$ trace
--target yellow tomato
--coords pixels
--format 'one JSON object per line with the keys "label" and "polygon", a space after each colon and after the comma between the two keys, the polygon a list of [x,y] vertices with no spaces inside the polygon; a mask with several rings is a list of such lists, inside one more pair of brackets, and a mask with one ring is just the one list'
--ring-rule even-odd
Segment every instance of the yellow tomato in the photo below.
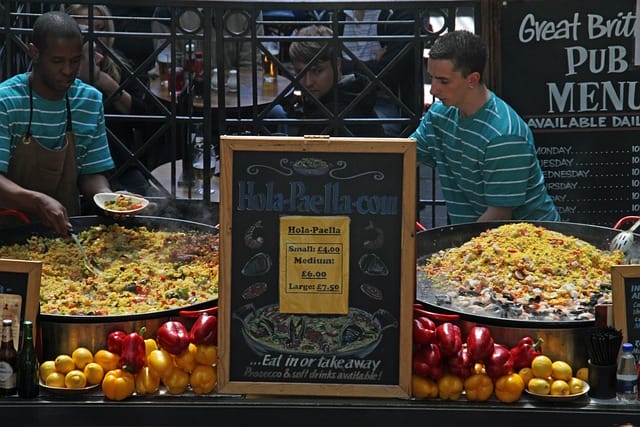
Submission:
{"label": "yellow tomato", "polygon": [[207,394],[212,392],[215,387],[217,380],[217,373],[215,368],[211,365],[205,365],[197,364],[190,375],[189,382],[194,393],[199,394]]}
{"label": "yellow tomato", "polygon": [[552,362],[550,358],[544,355],[537,355],[533,360],[531,364],[532,373],[535,377],[542,378],[546,378],[552,375]]}
{"label": "yellow tomato", "polygon": [[106,372],[117,369],[119,361],[120,356],[105,349],[100,349],[95,353],[94,357],[94,361],[104,368],[102,369]]}
{"label": "yellow tomato", "polygon": [[135,387],[137,394],[142,395],[153,394],[159,390],[160,382],[160,378],[152,372],[148,366],[144,366],[139,373],[135,375]]}
{"label": "yellow tomato", "polygon": [[168,375],[161,378],[163,384],[167,387],[167,391],[172,394],[180,394],[184,392],[189,384],[189,374],[179,368],[175,367]]}
{"label": "yellow tomato", "polygon": [[93,362],[93,354],[88,348],[84,347],[78,347],[73,351],[71,356],[76,368],[82,371],[88,363]]}
{"label": "yellow tomato", "polygon": [[462,393],[464,385],[462,380],[460,377],[447,373],[441,377],[438,381],[438,389],[439,397],[444,400],[458,400]]}
{"label": "yellow tomato", "polygon": [[477,373],[470,376],[464,380],[464,387],[467,399],[473,401],[485,401],[489,399],[493,393],[494,387],[493,381],[486,373]]}
{"label": "yellow tomato", "polygon": [[150,352],[149,356],[147,358],[147,364],[151,370],[156,376],[161,377],[165,376],[170,374],[174,367],[174,363],[171,355],[166,350],[158,349]]}
{"label": "yellow tomato", "polygon": [[412,377],[412,389],[411,391],[413,396],[418,399],[429,399],[438,397],[438,386],[436,382],[428,378],[427,378],[413,374]]}
{"label": "yellow tomato", "polygon": [[197,346],[197,350],[195,353],[195,359],[197,363],[205,365],[212,365],[217,363],[217,346],[211,345],[202,344]]}
{"label": "yellow tomato", "polygon": [[495,383],[495,392],[496,396],[501,402],[508,403],[519,400],[525,387],[523,380],[518,374],[512,373],[499,377]]}
{"label": "yellow tomato", "polygon": [[573,375],[572,368],[569,364],[563,361],[554,361],[552,364],[552,375],[551,373],[552,378],[569,382]]}
{"label": "yellow tomato", "polygon": [[174,356],[174,364],[178,367],[189,373],[193,372],[193,371],[197,364],[195,355],[196,355],[197,348],[195,344],[190,343],[187,349],[178,355]]}
{"label": "yellow tomato", "polygon": [[537,394],[544,395],[548,395],[550,391],[550,385],[548,381],[542,378],[532,378],[527,384],[527,389],[531,392]]}
{"label": "yellow tomato", "polygon": [[122,369],[115,369],[107,372],[102,382],[102,391],[107,399],[119,401],[125,399],[133,394],[135,390],[135,379],[133,374]]}

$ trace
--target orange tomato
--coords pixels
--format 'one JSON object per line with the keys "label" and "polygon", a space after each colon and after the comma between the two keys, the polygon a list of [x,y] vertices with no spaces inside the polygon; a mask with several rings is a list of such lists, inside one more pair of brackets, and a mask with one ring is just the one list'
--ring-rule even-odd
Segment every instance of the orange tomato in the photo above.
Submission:
{"label": "orange tomato", "polygon": [[107,372],[102,382],[102,391],[107,399],[119,401],[125,399],[133,394],[135,390],[135,379],[133,374],[122,369],[115,369]]}

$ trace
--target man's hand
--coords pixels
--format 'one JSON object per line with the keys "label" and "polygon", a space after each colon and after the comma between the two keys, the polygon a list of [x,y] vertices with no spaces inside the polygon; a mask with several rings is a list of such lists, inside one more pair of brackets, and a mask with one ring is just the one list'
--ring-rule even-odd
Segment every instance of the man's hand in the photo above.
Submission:
{"label": "man's hand", "polygon": [[68,218],[66,208],[59,202],[53,198],[44,194],[42,194],[37,198],[36,207],[36,213],[41,220],[43,224],[52,228],[59,234],[64,236],[68,234],[68,229],[71,228],[71,224]]}

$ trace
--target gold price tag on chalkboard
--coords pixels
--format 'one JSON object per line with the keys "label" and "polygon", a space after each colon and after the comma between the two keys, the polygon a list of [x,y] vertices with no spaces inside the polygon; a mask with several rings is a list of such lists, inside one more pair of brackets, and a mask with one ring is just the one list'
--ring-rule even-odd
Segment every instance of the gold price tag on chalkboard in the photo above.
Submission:
{"label": "gold price tag on chalkboard", "polygon": [[349,254],[350,218],[346,216],[288,216],[280,218],[280,312],[285,313],[348,314],[349,294]]}

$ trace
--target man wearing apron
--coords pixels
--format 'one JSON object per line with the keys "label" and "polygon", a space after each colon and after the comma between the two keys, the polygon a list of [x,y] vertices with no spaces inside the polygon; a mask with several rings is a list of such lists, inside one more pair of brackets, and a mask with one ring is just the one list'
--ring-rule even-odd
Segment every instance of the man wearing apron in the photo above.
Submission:
{"label": "man wearing apron", "polygon": [[19,210],[51,227],[63,236],[71,226],[68,217],[80,213],[79,194],[90,197],[99,192],[111,192],[107,178],[102,174],[114,167],[107,141],[101,92],[76,78],[83,55],[83,42],[80,30],[75,20],[63,12],[49,12],[42,15],[35,21],[29,51],[32,61],[33,72],[16,75],[0,84],[0,208]]}

